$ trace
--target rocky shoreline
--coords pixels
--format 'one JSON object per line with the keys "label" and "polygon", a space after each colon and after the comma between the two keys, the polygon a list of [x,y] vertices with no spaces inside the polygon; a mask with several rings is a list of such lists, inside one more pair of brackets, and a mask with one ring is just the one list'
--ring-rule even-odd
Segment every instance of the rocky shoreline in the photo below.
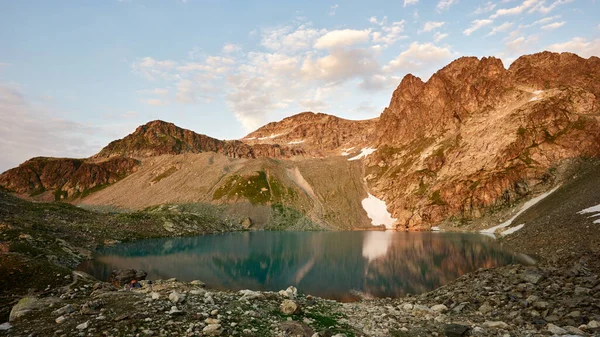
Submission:
{"label": "rocky shoreline", "polygon": [[571,269],[560,269],[549,266],[522,266],[514,265],[490,269],[482,269],[466,275],[447,285],[426,294],[395,299],[378,299],[347,303],[341,303],[304,294],[291,287],[278,293],[244,290],[237,292],[207,289],[201,281],[179,282],[175,279],[167,280],[142,281],[140,289],[129,290],[104,282],[100,282],[81,272],[74,272],[68,278],[73,281],[67,286],[51,290],[43,297],[25,297],[12,309],[11,316],[12,322],[3,324],[0,329],[9,336],[309,336],[548,336],[600,336],[600,279],[583,264],[578,262]]}

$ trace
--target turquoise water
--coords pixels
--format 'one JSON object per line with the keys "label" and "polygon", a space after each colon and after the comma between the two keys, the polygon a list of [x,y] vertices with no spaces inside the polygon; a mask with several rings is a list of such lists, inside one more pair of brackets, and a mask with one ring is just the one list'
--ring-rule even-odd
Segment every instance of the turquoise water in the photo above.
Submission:
{"label": "turquoise water", "polygon": [[426,292],[452,281],[464,274],[482,267],[491,267],[522,262],[518,256],[503,248],[497,241],[481,235],[450,233],[412,233],[384,231],[326,232],[267,232],[233,233],[184,238],[154,239],[116,245],[99,250],[92,259],[80,265],[78,269],[85,271],[100,279],[107,279],[113,269],[120,268],[142,269],[148,272],[148,279],[166,279],[174,277],[181,281],[202,280],[210,288],[237,290],[244,289],[278,291],[292,285],[307,294],[344,301],[351,301],[361,297],[395,297]]}

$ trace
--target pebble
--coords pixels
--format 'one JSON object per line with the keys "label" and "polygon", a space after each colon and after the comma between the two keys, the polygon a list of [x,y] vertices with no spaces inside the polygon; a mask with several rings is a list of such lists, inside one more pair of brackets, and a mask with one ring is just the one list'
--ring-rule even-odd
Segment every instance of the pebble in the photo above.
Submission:
{"label": "pebble", "polygon": [[484,327],[491,328],[499,328],[504,329],[508,327],[508,324],[502,321],[485,321],[483,324]]}
{"label": "pebble", "polygon": [[294,301],[286,299],[281,304],[280,309],[281,307],[281,312],[286,315],[291,315],[295,313],[298,309],[298,306]]}
{"label": "pebble", "polygon": [[61,324],[66,321],[66,317],[64,316],[59,316],[59,317],[55,319],[55,321],[57,324]]}
{"label": "pebble", "polygon": [[80,324],[76,326],[76,329],[80,330],[84,330],[88,328],[89,326],[89,321],[87,321],[85,322]]}
{"label": "pebble", "polygon": [[553,324],[548,324],[546,328],[548,331],[554,334],[561,335],[563,335],[568,333],[568,331],[564,329]]}

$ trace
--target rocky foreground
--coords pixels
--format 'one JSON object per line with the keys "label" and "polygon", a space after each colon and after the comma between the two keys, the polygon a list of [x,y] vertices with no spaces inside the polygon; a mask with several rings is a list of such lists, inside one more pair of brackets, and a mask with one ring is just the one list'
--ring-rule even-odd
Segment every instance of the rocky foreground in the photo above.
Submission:
{"label": "rocky foreground", "polygon": [[168,280],[141,281],[141,289],[130,290],[97,280],[79,271],[65,277],[72,281],[69,285],[50,291],[43,297],[24,297],[13,309],[10,316],[11,322],[0,325],[5,334],[12,336],[309,336],[542,336],[547,335],[568,336],[600,336],[600,279],[588,270],[582,261],[568,270],[545,267],[510,266],[492,269],[484,269],[464,276],[452,283],[429,293],[397,299],[366,300],[353,303],[340,303],[299,293],[293,286],[278,293],[246,290],[235,292],[206,289],[201,281],[183,282]]}

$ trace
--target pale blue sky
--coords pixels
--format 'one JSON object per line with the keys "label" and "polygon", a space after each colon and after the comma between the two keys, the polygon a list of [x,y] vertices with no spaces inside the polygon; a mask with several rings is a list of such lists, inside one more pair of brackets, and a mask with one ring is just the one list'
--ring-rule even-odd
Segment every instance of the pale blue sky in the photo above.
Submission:
{"label": "pale blue sky", "polygon": [[353,119],[373,118],[380,114],[403,76],[411,73],[426,79],[435,71],[459,56],[498,56],[507,66],[519,55],[546,50],[571,51],[586,57],[600,54],[600,5],[593,0],[510,0],[470,1],[466,0],[330,1],[104,0],[10,1],[0,1],[0,150],[0,172],[34,156],[89,156],[114,139],[122,137],[149,120],[160,119],[221,139],[240,138],[258,126],[303,111],[319,111]]}

